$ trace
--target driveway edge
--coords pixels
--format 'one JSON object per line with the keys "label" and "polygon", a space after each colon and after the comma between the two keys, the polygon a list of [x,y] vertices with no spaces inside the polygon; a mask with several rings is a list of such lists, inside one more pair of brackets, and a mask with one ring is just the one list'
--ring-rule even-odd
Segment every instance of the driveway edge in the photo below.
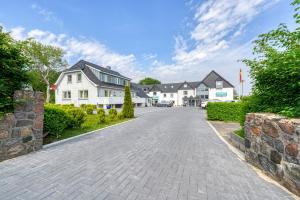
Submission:
{"label": "driveway edge", "polygon": [[216,134],[228,147],[234,154],[236,154],[241,162],[243,161],[256,172],[256,174],[264,180],[275,185],[276,186],[280,188],[290,195],[290,197],[291,197],[297,200],[300,200],[300,198],[296,195],[292,193],[286,188],[281,185],[276,181],[266,175],[260,170],[251,165],[247,162],[246,161],[243,154],[229,143],[229,142],[225,140],[222,136],[210,122],[206,120],[206,121],[211,128]]}
{"label": "driveway edge", "polygon": [[98,129],[85,133],[72,137],[68,138],[58,141],[48,144],[42,146],[44,147],[41,149],[47,149],[55,146],[60,145],[73,140],[83,137],[94,134],[96,132],[109,128],[123,124],[130,122],[137,119],[138,118],[134,118],[123,122],[112,125],[107,126],[103,128]]}

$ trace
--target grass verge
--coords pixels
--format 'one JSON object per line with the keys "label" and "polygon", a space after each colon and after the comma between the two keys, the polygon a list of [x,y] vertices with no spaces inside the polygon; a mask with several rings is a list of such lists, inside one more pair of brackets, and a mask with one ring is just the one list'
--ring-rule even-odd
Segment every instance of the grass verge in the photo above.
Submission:
{"label": "grass verge", "polygon": [[245,137],[244,129],[240,129],[235,131],[234,130],[234,134],[242,138],[246,138]]}
{"label": "grass verge", "polygon": [[67,129],[62,133],[61,137],[58,138],[54,135],[47,135],[43,140],[44,145],[47,144],[48,144],[65,139],[73,137],[79,135],[95,130],[100,129],[113,125],[130,120],[131,119],[124,119],[112,121],[107,120],[103,123],[98,123],[98,118],[94,115],[87,115],[87,117],[86,121],[82,124],[81,128],[77,128]]}

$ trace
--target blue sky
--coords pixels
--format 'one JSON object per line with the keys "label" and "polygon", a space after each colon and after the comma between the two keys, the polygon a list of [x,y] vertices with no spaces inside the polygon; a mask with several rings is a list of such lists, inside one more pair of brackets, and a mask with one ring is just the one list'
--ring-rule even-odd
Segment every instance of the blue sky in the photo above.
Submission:
{"label": "blue sky", "polygon": [[83,1],[39,1],[11,0],[1,2],[0,13],[0,24],[17,39],[24,39],[28,37],[33,37],[44,43],[59,46],[66,51],[66,57],[70,65],[82,58],[105,66],[110,65],[115,69],[132,78],[138,80],[146,76],[152,76],[165,82],[176,81],[192,81],[201,80],[210,70],[216,70],[232,83],[238,86],[238,72],[241,67],[245,72],[246,92],[250,92],[250,81],[247,77],[247,67],[236,60],[251,56],[251,42],[257,35],[268,31],[274,28],[280,23],[287,23],[291,29],[295,27],[292,16],[293,10],[289,0],[231,0],[186,1],[180,0],[153,0],[149,1],[131,0],[91,1],[87,3]]}

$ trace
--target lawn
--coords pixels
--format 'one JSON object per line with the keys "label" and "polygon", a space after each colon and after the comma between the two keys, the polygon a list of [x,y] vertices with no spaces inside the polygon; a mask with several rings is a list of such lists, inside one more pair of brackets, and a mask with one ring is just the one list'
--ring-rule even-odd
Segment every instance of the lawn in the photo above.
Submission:
{"label": "lawn", "polygon": [[107,121],[104,123],[98,123],[98,118],[95,116],[97,115],[87,115],[87,117],[86,121],[82,124],[81,128],[77,128],[67,129],[62,133],[61,137],[58,138],[54,135],[47,135],[44,139],[44,144],[47,144],[55,142],[61,140],[79,135],[95,130],[100,129],[113,125],[130,120],[131,119],[124,119],[113,121]]}

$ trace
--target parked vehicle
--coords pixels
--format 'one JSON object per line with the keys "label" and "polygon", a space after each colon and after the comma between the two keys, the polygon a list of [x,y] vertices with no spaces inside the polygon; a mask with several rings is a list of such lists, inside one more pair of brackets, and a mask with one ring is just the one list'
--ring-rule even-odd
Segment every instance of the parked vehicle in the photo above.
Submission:
{"label": "parked vehicle", "polygon": [[206,109],[208,102],[222,102],[220,100],[216,99],[211,99],[213,100],[202,101],[201,103],[201,107],[202,109]]}
{"label": "parked vehicle", "polygon": [[157,102],[156,107],[172,107],[173,106],[173,102],[171,101],[172,102],[166,101],[162,101],[158,103]]}

